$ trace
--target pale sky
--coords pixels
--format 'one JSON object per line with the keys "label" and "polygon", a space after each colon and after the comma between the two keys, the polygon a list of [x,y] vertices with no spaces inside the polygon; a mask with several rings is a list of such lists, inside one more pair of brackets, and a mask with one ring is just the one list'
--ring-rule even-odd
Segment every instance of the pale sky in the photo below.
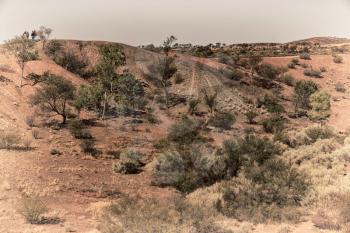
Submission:
{"label": "pale sky", "polygon": [[119,42],[134,45],[153,43],[158,45],[167,35],[174,35],[179,38],[179,43],[206,44],[212,42],[234,43],[239,42],[284,42],[316,36],[327,36],[350,37],[350,0],[0,0],[0,42],[10,38],[17,34],[21,34],[25,30],[31,30],[42,25],[50,27],[54,29],[53,37],[60,39],[105,40]]}

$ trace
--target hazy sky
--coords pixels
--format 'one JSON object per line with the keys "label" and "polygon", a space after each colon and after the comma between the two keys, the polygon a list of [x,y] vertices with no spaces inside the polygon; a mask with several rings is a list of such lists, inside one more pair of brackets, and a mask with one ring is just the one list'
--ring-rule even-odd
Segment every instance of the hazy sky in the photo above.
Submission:
{"label": "hazy sky", "polygon": [[211,42],[224,42],[228,43],[241,42],[285,42],[315,36],[329,36],[350,37],[350,0],[0,0],[0,42],[26,30],[31,30],[45,24],[54,29],[53,37],[71,39],[96,40],[105,40],[121,42],[134,45],[153,43],[158,44],[168,35],[172,34],[178,37],[180,42],[189,42],[195,44],[203,44]]}

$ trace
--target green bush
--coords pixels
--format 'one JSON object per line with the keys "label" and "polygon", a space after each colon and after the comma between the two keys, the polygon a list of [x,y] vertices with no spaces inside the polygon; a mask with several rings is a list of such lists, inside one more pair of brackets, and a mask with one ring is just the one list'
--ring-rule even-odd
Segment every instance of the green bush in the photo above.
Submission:
{"label": "green bush", "polygon": [[185,117],[173,124],[168,130],[168,140],[176,143],[183,144],[189,144],[198,139],[201,127],[201,126],[200,122],[194,120],[187,117]]}
{"label": "green bush", "polygon": [[337,55],[335,55],[333,59],[334,63],[337,63],[338,64],[343,62],[343,58],[341,56]]}
{"label": "green bush", "polygon": [[41,199],[37,197],[29,197],[23,199],[21,204],[20,209],[21,214],[25,217],[26,221],[31,224],[38,224],[42,223],[43,219],[43,214],[47,213],[48,209],[46,203]]}
{"label": "green bush", "polygon": [[289,86],[294,86],[296,81],[295,82],[295,78],[291,75],[288,74],[281,76],[279,80],[283,83]]}
{"label": "green bush", "polygon": [[213,153],[209,153],[200,148],[192,146],[178,151],[169,151],[163,154],[156,159],[153,169],[154,180],[152,184],[163,187],[170,186],[174,187],[180,191],[186,193],[191,192],[200,187],[212,185],[217,181],[223,178],[224,167],[219,165],[221,157]]}
{"label": "green bush", "polygon": [[291,63],[296,64],[294,65],[299,65],[300,63],[298,58],[293,58],[291,61]]}
{"label": "green bush", "polygon": [[311,77],[320,78],[322,77],[322,75],[321,71],[315,70],[311,68],[307,69],[304,70],[304,75],[307,76]]}
{"label": "green bush", "polygon": [[346,92],[346,88],[344,84],[339,82],[335,84],[335,88],[337,92],[340,92],[345,93]]}
{"label": "green bush", "polygon": [[257,69],[257,73],[261,76],[268,79],[275,80],[281,73],[281,69],[270,64],[261,64]]}
{"label": "green bush", "polygon": [[86,130],[85,131],[83,123],[79,120],[73,120],[68,123],[68,128],[71,134],[77,139],[91,139],[92,137],[90,133]]}
{"label": "green bush", "polygon": [[311,81],[306,81],[302,80],[297,82],[294,88],[294,103],[296,107],[296,108],[309,109],[310,107],[309,97],[318,90],[318,85],[315,83]]}
{"label": "green bush", "polygon": [[268,220],[277,221],[289,220],[290,221],[295,221],[300,219],[300,213],[297,208],[299,207],[308,190],[308,185],[305,176],[280,159],[270,159],[260,166],[254,165],[243,170],[240,176],[223,185],[223,202],[217,203],[217,208],[226,215],[241,220],[257,222],[264,222]]}
{"label": "green bush", "polygon": [[265,132],[268,133],[275,133],[283,130],[284,128],[285,119],[280,115],[276,114],[275,114],[270,117],[264,120],[263,120],[262,124]]}
{"label": "green bush", "polygon": [[318,126],[314,127],[310,127],[305,130],[305,133],[310,140],[311,143],[315,143],[317,140],[322,139],[327,139],[331,138],[335,136],[334,132],[330,129],[326,127],[321,127]]}
{"label": "green bush", "polygon": [[255,123],[255,119],[258,115],[258,113],[257,112],[253,110],[250,110],[246,112],[245,115],[246,118],[248,123],[250,124],[254,124]]}
{"label": "green bush", "polygon": [[57,64],[61,66],[67,70],[78,75],[83,76],[85,75],[85,71],[84,70],[87,66],[88,65],[87,61],[84,60],[80,58],[75,54],[71,52],[62,52],[61,55],[59,55],[54,58],[54,60]]}
{"label": "green bush", "polygon": [[271,113],[280,113],[285,112],[285,111],[284,107],[280,104],[279,103],[278,99],[271,95],[266,94],[263,98],[264,99],[258,99],[257,102],[257,106],[259,107],[264,106],[270,114]]}
{"label": "green bush", "polygon": [[231,129],[231,126],[235,123],[236,119],[235,116],[230,113],[226,112],[216,112],[209,120],[209,125],[219,128],[223,130],[227,130]]}
{"label": "green bush", "polygon": [[309,53],[304,53],[300,54],[299,58],[300,56],[300,59],[307,60],[311,60],[311,57]]}
{"label": "green bush", "polygon": [[54,58],[58,54],[62,51],[62,43],[60,41],[56,40],[53,40],[49,42],[45,47],[45,51],[47,55]]}
{"label": "green bush", "polygon": [[114,170],[116,173],[127,174],[136,174],[140,172],[142,167],[145,165],[141,162],[142,154],[136,151],[123,151],[120,155],[120,160],[113,165]]}
{"label": "green bush", "polygon": [[224,76],[229,79],[235,81],[239,81],[243,79],[244,77],[244,73],[241,71],[237,69],[225,69],[222,71]]}
{"label": "green bush", "polygon": [[319,91],[314,93],[309,97],[310,105],[313,111],[318,112],[325,112],[330,110],[331,106],[330,100],[330,96],[327,92],[323,91]]}

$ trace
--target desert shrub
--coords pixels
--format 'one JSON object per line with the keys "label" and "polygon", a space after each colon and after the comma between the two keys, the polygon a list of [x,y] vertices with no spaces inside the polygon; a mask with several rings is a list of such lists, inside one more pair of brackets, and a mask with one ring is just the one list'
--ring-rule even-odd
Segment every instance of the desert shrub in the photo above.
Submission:
{"label": "desert shrub", "polygon": [[146,108],[146,112],[145,117],[148,122],[152,124],[156,124],[160,123],[160,121],[154,113],[154,109],[152,108]]}
{"label": "desert shrub", "polygon": [[304,71],[304,75],[307,76],[311,77],[320,78],[322,77],[321,71],[315,70],[311,68],[306,69]]}
{"label": "desert shrub", "polygon": [[196,98],[192,99],[190,99],[188,103],[188,114],[192,115],[196,113],[198,108],[198,106],[200,103],[201,102],[200,99]]}
{"label": "desert shrub", "polygon": [[28,151],[32,149],[31,144],[32,144],[32,140],[28,137],[24,139],[23,142],[23,149]]}
{"label": "desert shrub", "polygon": [[33,224],[39,224],[41,223],[43,218],[43,214],[47,213],[48,209],[45,202],[41,199],[37,197],[30,197],[26,198],[23,198],[19,208],[21,213],[25,218],[28,223]]}
{"label": "desert shrub", "polygon": [[335,84],[335,89],[338,93],[339,92],[345,93],[346,92],[346,88],[344,84],[339,82]]}
{"label": "desert shrub", "polygon": [[32,130],[32,135],[34,139],[40,139],[40,134],[39,130],[35,129]]}
{"label": "desert shrub", "polygon": [[295,69],[296,68],[296,64],[291,62],[289,63],[288,63],[287,67],[291,69]]}
{"label": "desert shrub", "polygon": [[321,120],[325,119],[330,116],[330,112],[329,111],[331,106],[330,101],[330,96],[327,92],[321,91],[317,92],[316,92],[310,96],[310,101],[311,111],[308,112],[308,115],[311,120]]}
{"label": "desert shrub", "polygon": [[193,119],[187,118],[189,117],[185,117],[180,120],[174,123],[168,130],[168,140],[176,143],[183,144],[188,144],[194,141],[199,138],[199,135],[201,126],[200,122],[197,121]]}
{"label": "desert shrub", "polygon": [[106,151],[106,153],[107,154],[109,158],[114,159],[120,159],[120,157],[121,151],[117,150],[110,150]]}
{"label": "desert shrub", "polygon": [[314,225],[316,227],[320,229],[331,230],[337,231],[341,230],[341,226],[339,222],[327,213],[325,211],[319,210],[318,210],[316,214],[312,217],[312,222]]}
{"label": "desert shrub", "polygon": [[291,75],[288,74],[281,76],[279,79],[281,82],[289,86],[294,86],[296,81],[295,82],[295,78]]}
{"label": "desert shrub", "polygon": [[308,185],[305,176],[279,158],[266,160],[264,164],[259,166],[253,165],[244,169],[237,178],[235,178],[223,185],[223,202],[217,204],[218,209],[226,215],[242,220],[246,220],[256,222],[263,222],[267,220],[279,221],[286,220],[298,220],[300,214],[297,209],[300,205],[308,190]]}
{"label": "desert shrub", "polygon": [[181,84],[184,80],[183,76],[179,73],[176,73],[174,79],[175,84]]}
{"label": "desert shrub", "polygon": [[300,63],[298,58],[293,58],[291,61],[291,63],[296,64],[294,65],[299,65]]}
{"label": "desert shrub", "polygon": [[82,150],[85,154],[89,154],[93,156],[95,156],[99,153],[98,152],[95,147],[95,142],[93,140],[89,139],[85,139],[81,141],[80,146]]}
{"label": "desert shrub", "polygon": [[264,106],[270,114],[271,113],[280,113],[285,112],[285,111],[284,107],[280,104],[277,98],[271,95],[266,94],[262,99],[258,99],[257,102],[257,106],[259,107]]}
{"label": "desert shrub", "polygon": [[268,118],[264,120],[263,120],[262,124],[265,132],[270,133],[275,133],[283,130],[284,128],[285,119],[280,115],[278,114],[274,114]]}
{"label": "desert shrub", "polygon": [[235,116],[230,113],[226,112],[216,112],[209,120],[209,125],[219,128],[223,130],[227,130],[231,129],[231,127],[235,122],[236,121]]}
{"label": "desert shrub", "polygon": [[153,169],[154,180],[153,184],[161,187],[172,186],[182,192],[187,193],[191,192],[200,187],[211,185],[221,178],[221,173],[216,170],[215,165],[220,158],[214,154],[209,155],[204,149],[193,146],[177,151],[169,151],[158,157],[155,162]]}
{"label": "desert shrub", "polygon": [[35,125],[35,116],[33,115],[29,116],[27,116],[26,119],[26,124],[30,127],[34,127]]}
{"label": "desert shrub", "polygon": [[297,82],[294,88],[294,103],[297,109],[298,108],[307,109],[310,107],[309,102],[309,97],[318,90],[318,88],[317,84],[311,81],[303,81],[303,80]]}
{"label": "desert shrub", "polygon": [[15,149],[19,147],[21,143],[21,138],[18,133],[14,131],[4,130],[0,130],[0,149]]}
{"label": "desert shrub", "polygon": [[335,55],[333,59],[334,63],[338,63],[338,64],[343,62],[343,58],[341,56],[337,55]]}
{"label": "desert shrub", "polygon": [[322,139],[327,139],[331,138],[335,136],[334,132],[330,129],[326,127],[321,127],[317,126],[315,127],[309,127],[305,129],[305,133],[308,138],[310,139],[311,143],[315,143],[317,140]]}
{"label": "desert shrub", "polygon": [[56,55],[62,51],[62,45],[60,41],[56,40],[53,40],[49,42],[45,47],[45,51],[48,56],[53,57],[58,56]]}
{"label": "desert shrub", "polygon": [[231,80],[238,81],[240,81],[243,77],[244,79],[244,73],[241,71],[237,69],[223,69],[223,75],[227,78]]}
{"label": "desert shrub", "polygon": [[116,173],[127,174],[136,174],[140,172],[142,167],[144,164],[141,162],[142,154],[136,151],[132,151],[128,150],[129,151],[124,151],[120,153],[120,160],[113,165],[113,168]]}
{"label": "desert shrub", "polygon": [[68,128],[70,132],[75,138],[80,139],[91,139],[92,137],[90,133],[86,130],[84,129],[84,125],[81,121],[77,120],[73,120],[68,123]]}
{"label": "desert shrub", "polygon": [[50,152],[51,155],[58,156],[62,154],[58,149],[52,149]]}
{"label": "desert shrub", "polygon": [[299,58],[300,56],[300,59],[307,60],[311,60],[311,57],[309,53],[304,53],[300,54]]}
{"label": "desert shrub", "polygon": [[291,145],[290,139],[287,133],[283,130],[278,130],[274,132],[273,141],[278,142],[280,142],[289,146]]}
{"label": "desert shrub", "polygon": [[178,198],[170,200],[148,199],[122,197],[115,203],[111,205],[102,223],[98,229],[103,233],[113,233],[117,232],[130,233],[174,233],[179,232],[204,233],[233,233],[230,231],[226,231],[217,226],[215,222],[216,217],[215,213],[207,211],[198,205],[193,205],[186,202],[185,200]]}
{"label": "desert shrub", "polygon": [[301,63],[301,65],[300,63],[301,67],[305,69],[309,67],[310,66],[306,63]]}
{"label": "desert shrub", "polygon": [[270,64],[261,64],[257,69],[257,73],[261,76],[268,79],[275,80],[281,73],[281,69]]}
{"label": "desert shrub", "polygon": [[327,72],[327,68],[325,66],[321,66],[320,69],[321,72],[323,73]]}
{"label": "desert shrub", "polygon": [[59,65],[71,72],[79,75],[84,76],[84,69],[88,66],[87,61],[84,60],[80,58],[75,54],[71,52],[62,52],[60,56],[56,56],[54,59],[55,62]]}
{"label": "desert shrub", "polygon": [[330,110],[331,105],[330,102],[330,96],[327,92],[323,91],[319,91],[314,93],[309,97],[310,105],[312,109],[313,110],[317,112],[324,112]]}
{"label": "desert shrub", "polygon": [[255,122],[255,118],[259,115],[256,111],[252,110],[250,110],[246,112],[245,115],[246,118],[248,123],[250,124],[254,124]]}

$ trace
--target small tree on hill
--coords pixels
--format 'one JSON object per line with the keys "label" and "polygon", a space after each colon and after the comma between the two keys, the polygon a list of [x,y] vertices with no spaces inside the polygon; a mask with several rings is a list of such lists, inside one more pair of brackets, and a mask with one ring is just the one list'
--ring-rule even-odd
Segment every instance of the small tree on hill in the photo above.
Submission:
{"label": "small tree on hill", "polygon": [[210,92],[205,89],[202,89],[201,91],[203,95],[204,102],[208,107],[210,111],[211,114],[215,113],[214,112],[215,107],[217,103],[216,98],[217,100],[218,90],[213,90],[215,91]]}
{"label": "small tree on hill", "polygon": [[295,110],[297,110],[299,108],[305,109],[309,109],[310,107],[309,97],[318,90],[318,88],[317,84],[311,81],[298,81],[295,86],[294,91],[294,98]]}
{"label": "small tree on hill", "polygon": [[96,67],[97,78],[95,84],[102,87],[104,93],[103,96],[103,102],[102,104],[103,108],[101,118],[104,119],[106,111],[108,107],[108,102],[115,94],[118,76],[116,72],[117,68],[126,64],[126,58],[124,53],[119,45],[113,44],[105,45],[100,47],[100,56],[101,54],[100,63]]}
{"label": "small tree on hill", "polygon": [[175,41],[177,41],[177,38],[174,36],[169,36],[163,43],[163,50],[167,57],[169,53],[170,52]]}
{"label": "small tree on hill", "polygon": [[43,26],[42,25],[38,31],[38,35],[42,43],[42,47],[44,50],[45,46],[45,45],[51,34],[53,30],[50,28]]}
{"label": "small tree on hill", "polygon": [[251,71],[251,77],[253,78],[255,72],[259,66],[259,65],[263,60],[261,56],[253,55],[248,58],[248,64]]}
{"label": "small tree on hill", "polygon": [[36,52],[34,47],[35,43],[31,40],[25,37],[16,36],[16,37],[10,40],[5,42],[5,47],[11,54],[15,56],[17,63],[20,67],[21,71],[20,85],[18,86],[22,87],[22,81],[24,77],[24,72],[25,66],[28,61],[34,60],[36,56]]}
{"label": "small tree on hill", "polygon": [[117,93],[116,100],[121,102],[127,106],[130,105],[134,108],[134,107],[142,102],[141,100],[145,93],[144,90],[143,86],[141,84],[133,75],[129,74],[124,74],[118,78],[117,87]]}
{"label": "small tree on hill", "polygon": [[43,83],[43,87],[39,89],[35,95],[31,97],[31,103],[33,106],[37,105],[44,111],[53,112],[58,115],[62,116],[62,124],[66,124],[67,114],[67,109],[68,103],[74,99],[74,94],[75,88],[71,82],[59,76],[52,75]]}
{"label": "small tree on hill", "polygon": [[175,59],[172,57],[167,56],[165,57],[160,59],[158,63],[154,65],[150,66],[150,71],[155,74],[153,79],[156,85],[160,86],[163,89],[165,97],[165,102],[167,109],[169,106],[169,97],[168,88],[171,84],[170,79],[174,76],[177,71],[177,68],[175,64]]}

